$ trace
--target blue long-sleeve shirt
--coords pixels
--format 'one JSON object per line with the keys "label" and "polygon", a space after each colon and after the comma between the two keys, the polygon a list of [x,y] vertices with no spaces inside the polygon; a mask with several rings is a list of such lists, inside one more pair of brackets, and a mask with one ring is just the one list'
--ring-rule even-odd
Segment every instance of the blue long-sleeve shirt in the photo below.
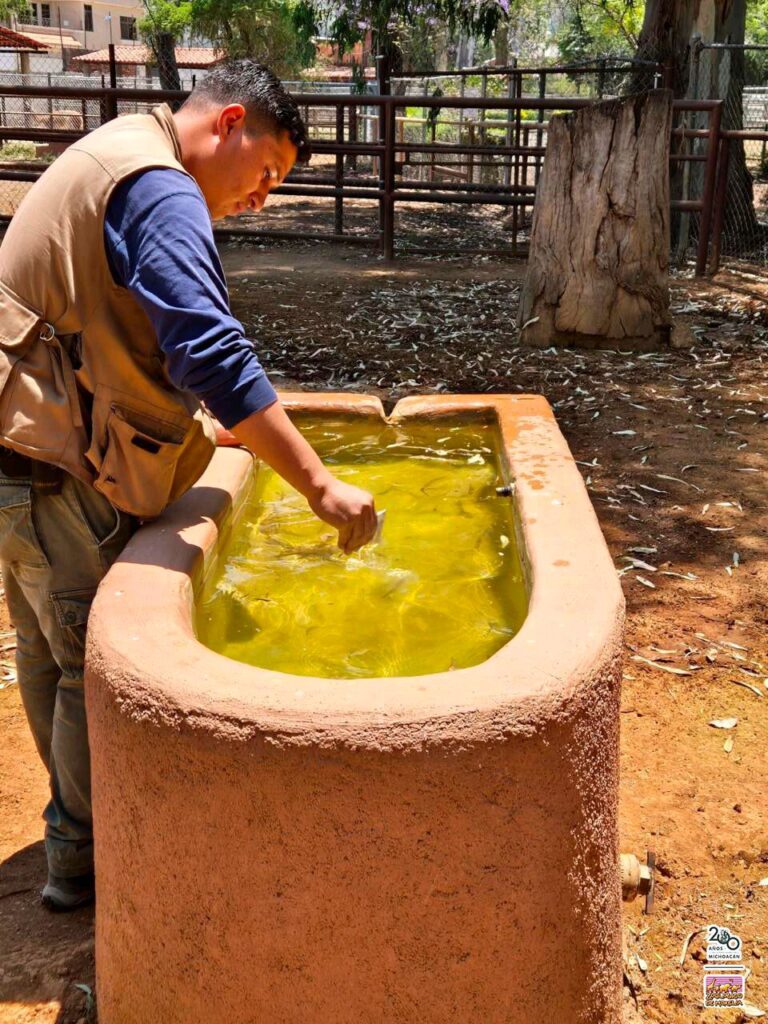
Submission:
{"label": "blue long-sleeve shirt", "polygon": [[210,216],[199,188],[188,176],[169,168],[149,169],[119,184],[109,199],[104,228],[106,254],[115,283],[129,289],[149,317],[166,360],[167,373],[176,386],[193,392],[228,429],[278,398],[240,322],[230,312],[226,282],[214,240]]}

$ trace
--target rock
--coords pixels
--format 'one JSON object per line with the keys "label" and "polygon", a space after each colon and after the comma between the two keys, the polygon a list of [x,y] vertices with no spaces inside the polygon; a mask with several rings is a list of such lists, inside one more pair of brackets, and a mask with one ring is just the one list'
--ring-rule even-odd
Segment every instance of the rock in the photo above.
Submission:
{"label": "rock", "polygon": [[672,327],[670,335],[670,346],[674,349],[679,350],[688,349],[694,346],[696,342],[696,338],[690,327],[686,324],[679,322],[675,322]]}

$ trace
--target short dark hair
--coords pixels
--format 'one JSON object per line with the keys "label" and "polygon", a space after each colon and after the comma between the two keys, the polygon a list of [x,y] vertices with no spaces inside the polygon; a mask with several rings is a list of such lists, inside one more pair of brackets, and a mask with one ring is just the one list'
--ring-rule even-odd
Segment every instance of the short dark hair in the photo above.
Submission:
{"label": "short dark hair", "polygon": [[311,149],[305,125],[295,102],[274,73],[264,65],[249,59],[223,61],[215,65],[197,84],[183,106],[193,107],[204,104],[219,104],[240,103],[245,107],[248,127],[263,131],[285,130],[298,150],[297,163],[307,163],[311,155]]}

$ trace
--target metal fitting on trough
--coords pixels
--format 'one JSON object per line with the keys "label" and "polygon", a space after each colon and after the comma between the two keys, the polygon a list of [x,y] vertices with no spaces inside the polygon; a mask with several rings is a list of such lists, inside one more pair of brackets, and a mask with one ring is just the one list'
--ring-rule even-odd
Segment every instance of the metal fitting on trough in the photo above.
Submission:
{"label": "metal fitting on trough", "polygon": [[645,897],[644,913],[648,914],[652,912],[654,896],[654,884],[655,852],[647,851],[645,864],[634,854],[620,854],[620,866],[622,890],[622,897],[624,901],[631,901],[639,895]]}
{"label": "metal fitting on trough", "polygon": [[500,486],[495,489],[497,496],[505,497],[509,497],[513,495],[515,487],[514,482],[503,486]]}

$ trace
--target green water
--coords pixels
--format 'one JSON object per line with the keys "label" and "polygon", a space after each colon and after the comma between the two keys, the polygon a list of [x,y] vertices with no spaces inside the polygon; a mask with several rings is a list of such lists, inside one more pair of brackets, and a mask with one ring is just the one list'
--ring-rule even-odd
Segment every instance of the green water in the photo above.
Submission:
{"label": "green water", "polygon": [[378,510],[387,510],[381,542],[346,557],[335,547],[336,531],[315,518],[302,498],[270,470],[261,469],[230,544],[198,604],[197,627],[200,640],[215,651],[245,663],[290,673],[326,677],[387,677],[448,671],[481,663],[512,638],[526,617],[527,600],[509,500],[497,497],[494,489],[502,482],[495,447],[496,430],[487,424],[448,422],[391,427],[374,422],[298,420],[299,426],[334,474],[373,493]]}

